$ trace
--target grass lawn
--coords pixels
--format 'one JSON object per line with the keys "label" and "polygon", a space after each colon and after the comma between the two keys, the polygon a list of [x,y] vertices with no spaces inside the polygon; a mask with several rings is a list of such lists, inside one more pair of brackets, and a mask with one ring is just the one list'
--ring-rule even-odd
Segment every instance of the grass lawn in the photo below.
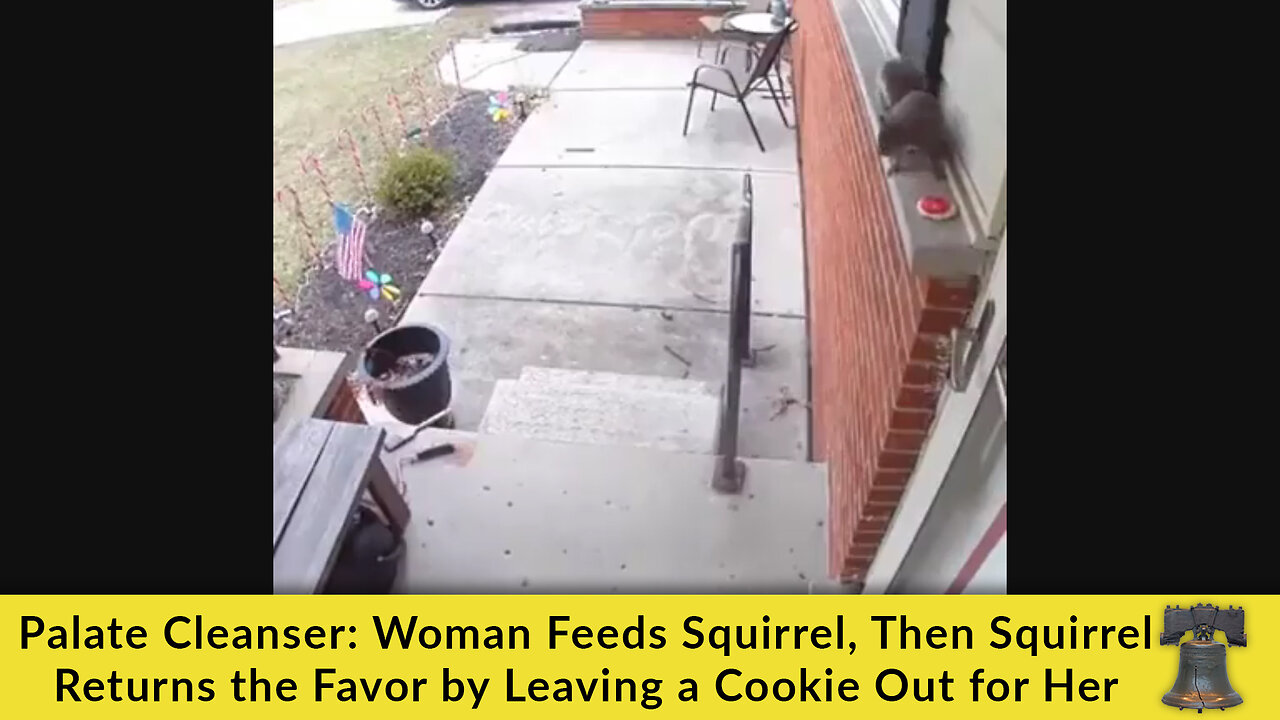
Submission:
{"label": "grass lawn", "polygon": [[[439,83],[435,69],[451,38],[484,36],[493,13],[484,7],[461,6],[433,25],[383,30],[316,40],[273,49],[273,184],[277,192],[289,185],[296,190],[317,244],[326,244],[334,237],[330,216],[319,181],[302,171],[301,160],[314,155],[320,162],[336,201],[354,204],[366,199],[348,147],[338,142],[345,128],[355,138],[371,188],[386,157],[375,126],[360,116],[375,107],[388,141],[394,148],[401,133],[399,120],[389,101],[389,92],[396,91],[408,125],[422,127],[449,104],[457,89]],[[273,226],[273,271],[292,299],[311,261],[306,234],[294,215],[293,200],[286,192],[283,205],[276,203]]]}

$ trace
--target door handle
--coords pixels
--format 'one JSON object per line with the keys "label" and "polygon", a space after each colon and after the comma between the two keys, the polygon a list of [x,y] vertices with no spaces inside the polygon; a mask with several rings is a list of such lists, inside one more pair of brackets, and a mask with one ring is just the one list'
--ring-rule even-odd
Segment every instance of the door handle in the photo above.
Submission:
{"label": "door handle", "polygon": [[1007,417],[1007,340],[1005,345],[1002,345],[995,369],[995,373],[996,385],[1002,409]]}
{"label": "door handle", "polygon": [[951,331],[951,347],[950,370],[948,374],[949,383],[955,392],[965,392],[969,387],[977,361],[981,354],[994,314],[995,304],[993,300],[987,300],[981,313],[976,328],[958,327]]}
{"label": "door handle", "polygon": [[951,330],[951,348],[950,367],[948,375],[949,383],[955,392],[964,392],[967,388],[969,378],[965,376],[966,360],[975,337],[975,331],[966,327],[958,327]]}

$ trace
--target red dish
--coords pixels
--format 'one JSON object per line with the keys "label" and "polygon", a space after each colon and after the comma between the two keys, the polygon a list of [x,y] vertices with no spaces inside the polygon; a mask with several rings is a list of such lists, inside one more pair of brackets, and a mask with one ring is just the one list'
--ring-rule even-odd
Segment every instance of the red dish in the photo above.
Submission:
{"label": "red dish", "polygon": [[917,209],[920,214],[928,219],[939,220],[951,219],[956,213],[956,209],[954,204],[947,198],[936,196],[927,196],[919,200],[917,204]]}

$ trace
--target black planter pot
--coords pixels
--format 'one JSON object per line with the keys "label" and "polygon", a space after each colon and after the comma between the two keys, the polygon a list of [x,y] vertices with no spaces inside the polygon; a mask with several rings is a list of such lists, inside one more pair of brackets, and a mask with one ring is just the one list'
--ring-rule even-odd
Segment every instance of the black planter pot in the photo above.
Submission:
{"label": "black planter pot", "polygon": [[[441,330],[427,325],[401,325],[381,333],[366,345],[360,357],[359,368],[360,379],[378,396],[391,415],[401,422],[412,425],[421,424],[450,406],[452,389],[448,365],[449,339]],[[432,362],[413,375],[386,382],[377,379],[401,357],[420,353],[431,353],[434,357]]]}

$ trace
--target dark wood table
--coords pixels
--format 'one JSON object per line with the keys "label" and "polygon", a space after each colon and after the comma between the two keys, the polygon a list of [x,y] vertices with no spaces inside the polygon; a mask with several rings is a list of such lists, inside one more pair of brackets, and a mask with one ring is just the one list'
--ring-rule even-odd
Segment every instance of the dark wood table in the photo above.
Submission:
{"label": "dark wood table", "polygon": [[305,417],[288,425],[273,445],[273,583],[276,594],[310,594],[322,591],[337,556],[352,515],[364,492],[368,491],[398,538],[402,536],[411,514],[381,458],[385,429],[374,427]]}
{"label": "dark wood table", "polygon": [[295,420],[306,417],[322,418],[357,423],[364,422],[354,395],[345,379],[354,370],[357,359],[354,353],[342,353],[276,346],[277,359],[273,363],[273,373],[276,380],[292,380],[292,387],[273,427],[273,441]]}

